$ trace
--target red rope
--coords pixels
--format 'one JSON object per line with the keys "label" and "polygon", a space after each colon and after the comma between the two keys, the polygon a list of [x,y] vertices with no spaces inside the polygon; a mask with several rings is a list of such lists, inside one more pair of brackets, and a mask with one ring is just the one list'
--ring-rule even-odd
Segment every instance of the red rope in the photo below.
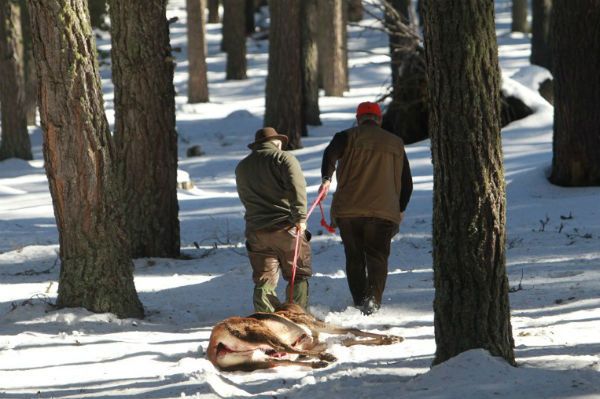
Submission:
{"label": "red rope", "polygon": [[[296,235],[294,256],[293,260],[292,269],[292,277],[290,283],[289,303],[293,303],[293,292],[298,259],[300,250],[300,228],[296,226]],[[321,191],[309,210],[307,214],[306,221],[309,218],[318,203],[320,208],[322,217],[321,220],[321,225],[327,229],[331,233],[335,233],[335,229],[326,223],[325,216],[321,202],[321,198],[322,198],[325,192]]]}

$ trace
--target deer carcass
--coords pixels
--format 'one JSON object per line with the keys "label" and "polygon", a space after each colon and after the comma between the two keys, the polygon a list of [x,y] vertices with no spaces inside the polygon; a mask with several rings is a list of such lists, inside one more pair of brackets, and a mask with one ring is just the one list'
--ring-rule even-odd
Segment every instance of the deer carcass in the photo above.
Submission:
{"label": "deer carcass", "polygon": [[361,345],[387,345],[401,342],[404,338],[397,336],[375,334],[352,328],[345,328],[326,323],[305,312],[300,306],[293,304],[284,304],[275,313],[256,313],[246,317],[231,317],[215,325],[211,334],[207,351],[207,357],[219,370],[230,371],[249,371],[287,365],[298,365],[314,368],[322,368],[337,359],[325,351],[326,345],[318,340],[319,333],[336,334],[349,334],[367,339],[348,338],[342,341],[344,346]]}

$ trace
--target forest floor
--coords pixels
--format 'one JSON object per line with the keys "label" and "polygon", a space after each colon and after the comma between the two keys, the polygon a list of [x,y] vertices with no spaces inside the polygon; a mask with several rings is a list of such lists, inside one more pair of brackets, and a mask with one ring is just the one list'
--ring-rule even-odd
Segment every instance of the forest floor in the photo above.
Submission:
{"label": "forest floor", "polygon": [[[0,164],[0,398],[165,398],[194,397],[359,398],[380,397],[427,398],[600,398],[600,188],[563,188],[550,185],[545,177],[552,159],[552,106],[538,95],[535,87],[547,72],[529,65],[530,37],[510,33],[510,1],[497,1],[497,30],[504,89],[522,98],[536,113],[502,129],[507,192],[507,260],[513,332],[518,367],[512,367],[482,350],[471,350],[431,369],[435,347],[432,304],[434,294],[431,252],[432,197],[433,181],[429,140],[406,147],[416,186],[399,233],[393,240],[388,279],[381,311],[368,317],[352,307],[345,277],[344,255],[339,236],[322,231],[316,216],[311,219],[314,276],[310,286],[310,310],[319,317],[344,326],[405,336],[405,342],[383,347],[343,347],[336,337],[327,337],[329,349],[339,361],[324,369],[279,368],[249,373],[222,373],[204,358],[211,327],[227,316],[251,314],[252,280],[243,240],[243,210],[235,189],[234,166],[249,152],[246,146],[262,123],[268,43],[248,39],[248,80],[225,81],[225,55],[219,51],[220,25],[208,25],[208,56],[210,103],[187,105],[186,17],[184,0],[169,1],[169,17],[180,17],[171,27],[172,46],[181,47],[175,77],[180,156],[179,169],[188,173],[196,188],[179,191],[183,259],[135,259],[135,284],[148,316],[143,320],[119,319],[110,314],[94,314],[82,309],[53,310],[59,273],[58,235],[43,165],[41,129],[31,128],[35,161],[7,160]],[[374,100],[385,92],[390,79],[387,38],[368,19],[349,29],[350,89],[342,98],[320,97],[323,126],[311,127],[301,150],[294,151],[305,171],[310,202],[315,199],[319,185],[322,152],[334,133],[352,125],[355,107],[360,101]],[[111,122],[114,118],[113,95],[109,65],[101,67],[107,114]],[[187,159],[186,148],[200,144],[206,155]],[[109,49],[109,38],[103,35],[98,44],[103,51]]]}

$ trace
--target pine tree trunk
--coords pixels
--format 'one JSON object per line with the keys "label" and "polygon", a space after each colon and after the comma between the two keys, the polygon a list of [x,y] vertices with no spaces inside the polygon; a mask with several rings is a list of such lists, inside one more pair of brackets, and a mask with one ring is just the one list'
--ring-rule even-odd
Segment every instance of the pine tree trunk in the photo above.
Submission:
{"label": "pine tree trunk", "polygon": [[223,20],[223,46],[227,55],[226,70],[226,80],[242,80],[247,78],[246,71],[247,67],[246,60],[246,27],[245,10],[246,0],[223,0],[224,11]]}
{"label": "pine tree trunk", "polygon": [[528,32],[528,25],[527,21],[528,7],[527,0],[512,0],[512,17],[511,32],[521,32],[525,33]]}
{"label": "pine tree trunk", "polygon": [[345,26],[343,17],[342,0],[323,0],[319,2],[320,13],[319,24],[319,34],[318,49],[320,74],[322,79],[322,83],[326,96],[342,96],[347,87],[345,44],[344,42]]}
{"label": "pine tree trunk", "polygon": [[531,52],[530,63],[544,67],[550,70],[552,69],[552,58],[551,39],[550,22],[552,10],[552,0],[532,0],[532,25]]}
{"label": "pine tree trunk", "polygon": [[362,20],[363,18],[363,9],[362,0],[343,0],[347,2],[348,12],[348,21],[351,22],[358,22]]}
{"label": "pine tree trunk", "polygon": [[123,0],[110,0],[110,7],[112,46],[112,75],[115,88],[115,135],[121,166],[121,172],[125,175],[127,217],[133,257],[178,257],[180,252],[180,243],[177,194],[177,134],[175,128],[175,95],[173,83],[174,65],[169,43],[169,31],[166,15],[166,0],[149,0],[142,2]]}
{"label": "pine tree trunk", "polygon": [[475,348],[484,348],[493,355],[503,357],[514,365],[513,343],[509,310],[508,283],[505,266],[505,192],[500,131],[500,74],[498,64],[493,2],[436,0],[428,0],[425,4],[425,44],[429,85],[431,147],[434,171],[433,255],[435,292],[434,307],[434,323],[437,348],[433,364],[438,364],[462,352]]}
{"label": "pine tree trunk", "polygon": [[580,0],[576,2],[563,0],[555,0],[552,21],[553,46],[554,100],[554,130],[552,170],[550,181],[555,184],[563,186],[600,186],[600,113],[598,108],[600,103],[600,76],[599,72],[600,56],[600,2],[593,0]]}
{"label": "pine tree trunk", "polygon": [[318,0],[305,0],[301,2],[302,44],[303,80],[304,106],[306,123],[310,125],[321,125],[319,103],[318,70],[318,48],[317,44],[318,30]]}
{"label": "pine tree trunk", "polygon": [[187,19],[188,57],[189,68],[188,93],[188,103],[201,103],[209,101],[206,58],[206,26],[204,17],[206,5],[206,0],[186,0]]}
{"label": "pine tree trunk", "polygon": [[209,12],[208,17],[208,23],[218,23],[220,22],[219,9],[219,0],[208,0],[208,8]]}
{"label": "pine tree trunk", "polygon": [[32,160],[31,145],[27,127],[25,104],[25,94],[23,70],[23,52],[20,10],[18,3],[13,0],[3,0],[0,4],[0,100],[1,126],[0,161],[11,157]]}
{"label": "pine tree trunk", "polygon": [[302,81],[301,48],[301,24],[300,17],[302,0],[269,0],[270,22],[268,73],[266,87],[266,100],[264,125],[274,127],[279,133],[289,136],[288,149],[301,148],[301,135],[306,128],[304,118]]}
{"label": "pine tree trunk", "polygon": [[92,32],[85,0],[63,0],[60,4],[53,0],[28,0],[36,65],[40,83],[39,100],[44,142],[44,159],[59,233],[61,266],[57,304],[62,307],[82,307],[95,312],[110,312],[122,317],[143,317],[143,308],[138,298],[134,284],[128,242],[122,223],[124,215],[122,205],[123,186],[114,167],[115,150],[104,111],[94,36]]}
{"label": "pine tree trunk", "polygon": [[37,76],[35,68],[35,62],[33,59],[33,53],[31,33],[30,23],[28,9],[26,0],[20,0],[21,10],[21,23],[23,35],[24,63],[25,93],[25,109],[28,126],[36,124],[37,102],[37,93],[38,87]]}
{"label": "pine tree trunk", "polygon": [[409,25],[410,21],[410,14],[409,9],[411,1],[409,0],[389,0],[389,5],[394,9],[396,13],[387,12],[385,16],[386,22],[387,25],[392,28],[389,34],[389,44],[391,57],[392,83],[392,88],[394,92],[393,98],[399,97],[398,96],[399,73],[408,49],[413,50],[417,46],[411,41],[413,40],[400,36],[397,32],[393,31],[393,28],[397,23],[394,19],[399,17],[401,20],[400,22],[405,25]]}

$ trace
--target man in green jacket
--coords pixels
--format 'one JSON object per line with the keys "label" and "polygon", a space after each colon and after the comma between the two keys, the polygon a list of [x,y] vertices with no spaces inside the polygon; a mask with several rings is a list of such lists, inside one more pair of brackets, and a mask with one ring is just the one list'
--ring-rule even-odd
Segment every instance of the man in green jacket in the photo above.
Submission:
{"label": "man in green jacket", "polygon": [[361,308],[364,314],[371,314],[380,308],[388,271],[388,260],[392,238],[398,232],[403,213],[410,199],[413,187],[412,178],[402,139],[380,127],[382,119],[379,105],[370,101],[359,104],[356,112],[357,126],[336,134],[324,152],[322,164],[322,184],[319,192],[324,191],[323,199],[327,194],[332,176],[335,170],[337,181],[337,188],[332,201],[331,212],[333,221],[339,228],[345,251],[347,279],[355,306]]}
{"label": "man in green jacket", "polygon": [[255,312],[272,312],[280,303],[277,297],[276,288],[281,270],[284,279],[288,281],[287,300],[290,301],[290,286],[297,231],[300,232],[300,247],[293,291],[293,302],[305,308],[308,303],[308,279],[312,275],[309,236],[306,226],[307,206],[306,183],[298,160],[291,154],[283,150],[287,144],[287,136],[278,134],[272,127],[265,127],[256,132],[254,142],[247,146],[253,151],[237,165],[235,172],[239,197],[245,208],[246,234],[246,246],[253,272],[254,289],[253,300]]}

